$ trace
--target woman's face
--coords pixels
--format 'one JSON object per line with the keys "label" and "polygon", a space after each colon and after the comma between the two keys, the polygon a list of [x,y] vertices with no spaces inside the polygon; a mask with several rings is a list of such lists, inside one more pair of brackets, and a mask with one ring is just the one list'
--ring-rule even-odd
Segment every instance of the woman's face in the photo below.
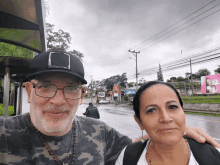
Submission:
{"label": "woman's face", "polygon": [[207,79],[207,85],[211,86],[212,84],[211,80],[209,79]]}
{"label": "woman's face", "polygon": [[175,92],[169,87],[165,85],[161,84],[157,84],[152,86],[148,88],[141,94],[140,101],[140,117],[141,121],[135,117],[135,119],[138,123],[141,129],[145,129],[148,134],[153,142],[164,144],[173,144],[177,142],[182,138],[185,131],[185,115],[183,110],[179,102],[179,100]]}

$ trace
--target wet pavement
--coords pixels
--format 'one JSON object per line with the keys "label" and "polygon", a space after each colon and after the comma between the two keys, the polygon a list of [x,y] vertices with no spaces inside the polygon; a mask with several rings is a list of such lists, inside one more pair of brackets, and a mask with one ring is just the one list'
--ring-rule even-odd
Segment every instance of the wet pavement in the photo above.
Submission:
{"label": "wet pavement", "polygon": [[[125,105],[120,105],[116,106],[113,104],[105,104],[101,105],[97,105],[100,115],[100,119],[123,134],[128,136],[134,139],[141,136],[141,131],[138,125],[135,121],[133,117],[134,113],[133,110]],[[202,129],[211,136],[216,139],[217,142],[220,143],[220,117],[205,116],[201,115],[186,114],[186,124],[190,126],[197,127]],[[89,105],[85,104],[79,105],[79,109],[76,114],[80,116],[84,116],[81,114],[84,113],[86,108]]]}

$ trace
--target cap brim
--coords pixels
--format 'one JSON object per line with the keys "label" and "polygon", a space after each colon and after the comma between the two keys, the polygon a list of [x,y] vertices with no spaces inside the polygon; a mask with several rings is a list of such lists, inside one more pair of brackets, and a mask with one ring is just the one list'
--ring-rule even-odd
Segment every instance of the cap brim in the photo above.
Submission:
{"label": "cap brim", "polygon": [[87,81],[83,78],[75,73],[72,73],[68,71],[63,70],[59,70],[57,69],[55,70],[50,70],[42,71],[27,75],[26,78],[30,80],[31,79],[38,75],[44,74],[47,73],[65,73],[73,76],[78,78],[82,83],[83,84],[87,84]]}

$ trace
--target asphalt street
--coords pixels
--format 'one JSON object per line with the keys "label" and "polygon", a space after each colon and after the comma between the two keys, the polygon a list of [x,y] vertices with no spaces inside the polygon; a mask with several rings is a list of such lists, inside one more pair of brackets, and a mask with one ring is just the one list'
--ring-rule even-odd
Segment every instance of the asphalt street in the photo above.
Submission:
{"label": "asphalt street", "polygon": [[[98,107],[100,115],[100,119],[123,134],[128,136],[134,139],[140,136],[141,136],[141,131],[139,127],[135,121],[133,117],[134,113],[132,109],[124,105],[119,105],[115,106],[114,104],[104,104],[100,105],[94,105]],[[199,115],[186,114],[186,124],[190,126],[201,128],[211,136],[216,139],[217,142],[220,143],[220,117],[216,117]],[[89,105],[85,104],[81,104],[83,105],[80,105],[76,115],[81,116],[83,116],[82,113],[85,112],[86,108]]]}

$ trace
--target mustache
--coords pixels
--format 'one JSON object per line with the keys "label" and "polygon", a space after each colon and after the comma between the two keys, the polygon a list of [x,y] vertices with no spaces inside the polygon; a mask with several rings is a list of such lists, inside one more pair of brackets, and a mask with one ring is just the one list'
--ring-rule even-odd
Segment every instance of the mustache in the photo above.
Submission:
{"label": "mustache", "polygon": [[43,113],[63,113],[71,111],[68,109],[67,109],[60,107],[55,107],[51,108],[53,107],[47,107],[49,108],[45,108],[43,111]]}

